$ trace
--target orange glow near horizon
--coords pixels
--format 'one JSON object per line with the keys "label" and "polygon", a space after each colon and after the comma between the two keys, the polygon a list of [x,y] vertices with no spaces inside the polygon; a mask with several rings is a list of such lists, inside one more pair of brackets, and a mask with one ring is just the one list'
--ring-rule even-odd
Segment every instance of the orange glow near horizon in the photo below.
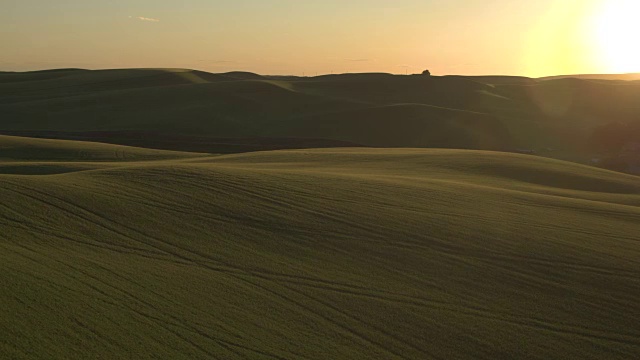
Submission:
{"label": "orange glow near horizon", "polygon": [[82,0],[84,1],[40,2],[35,6],[29,1],[14,2],[7,10],[0,12],[0,71],[18,71],[73,67],[92,69],[117,68],[180,68],[219,72],[242,70],[265,74],[298,75],[361,72],[419,73],[428,68],[435,75],[455,74],[468,75],[520,75],[534,77],[575,74],[640,72],[640,51],[633,38],[640,33],[640,22],[635,19],[640,10],[640,0],[538,0],[529,2],[508,0],[462,0],[449,2],[433,0],[406,0],[391,2],[380,0],[325,0],[321,2],[290,0],[185,1],[179,6],[173,1]]}
{"label": "orange glow near horizon", "polygon": [[550,73],[566,74],[589,73],[629,73],[640,72],[640,50],[634,38],[640,35],[640,22],[636,18],[640,11],[640,3],[636,0],[573,0],[569,1],[557,1],[550,6],[547,13],[541,18],[537,26],[530,30],[522,56],[525,72],[534,76],[543,76]]}

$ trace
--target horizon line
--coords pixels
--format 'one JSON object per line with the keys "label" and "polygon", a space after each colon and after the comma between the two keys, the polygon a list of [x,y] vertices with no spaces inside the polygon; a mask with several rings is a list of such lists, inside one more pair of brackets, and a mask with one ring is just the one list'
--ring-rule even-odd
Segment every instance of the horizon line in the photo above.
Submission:
{"label": "horizon line", "polygon": [[[215,72],[193,68],[169,67],[106,67],[88,68],[63,67],[59,68],[44,68],[40,69],[19,71],[13,70],[4,70],[0,69],[0,73],[32,73],[52,71],[97,71],[120,70],[174,70],[199,71],[214,74],[221,74],[237,72],[243,72],[266,76],[277,76],[308,77],[312,77],[353,74],[382,74],[400,76],[410,76],[423,75],[420,73],[411,73],[409,74],[397,72],[374,71],[362,72],[334,72],[330,73],[308,72],[308,74],[316,74],[314,75],[305,75],[307,72],[300,74],[266,73],[261,73],[248,70],[232,70],[221,72]],[[515,74],[498,74],[494,73],[474,74],[455,73],[441,74],[430,74],[435,77],[454,76],[477,77],[518,77],[534,79],[539,79],[557,77],[601,76],[632,75],[640,75],[640,72],[610,73],[602,72],[604,73],[580,73],[558,74],[539,76],[531,76]]]}

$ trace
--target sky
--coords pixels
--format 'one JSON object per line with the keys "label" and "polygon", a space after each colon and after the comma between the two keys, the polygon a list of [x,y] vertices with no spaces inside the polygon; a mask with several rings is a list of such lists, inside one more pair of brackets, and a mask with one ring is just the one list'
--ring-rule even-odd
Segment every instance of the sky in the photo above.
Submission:
{"label": "sky", "polygon": [[564,74],[640,72],[640,55],[632,40],[640,30],[631,15],[640,10],[637,0],[385,0],[130,0],[0,0],[0,71],[20,71],[59,68],[187,68],[215,72],[242,70],[264,74],[303,75],[355,72],[419,73],[428,68],[433,74],[479,74],[541,76]]}

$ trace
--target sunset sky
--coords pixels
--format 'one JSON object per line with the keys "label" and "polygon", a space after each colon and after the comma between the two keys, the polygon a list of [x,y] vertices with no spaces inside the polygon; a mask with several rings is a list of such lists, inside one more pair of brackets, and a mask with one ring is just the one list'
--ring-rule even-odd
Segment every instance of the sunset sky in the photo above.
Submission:
{"label": "sunset sky", "polygon": [[505,74],[539,76],[560,74],[640,72],[640,54],[635,41],[640,28],[634,17],[640,10],[636,0],[543,0],[531,1],[509,0],[241,0],[225,1],[217,0],[121,0],[107,1],[85,0],[0,0],[0,71],[15,71],[70,67],[97,69],[141,67],[192,68],[215,72],[243,70],[266,74],[313,75],[317,73],[371,72],[412,73],[428,68],[435,74]]}

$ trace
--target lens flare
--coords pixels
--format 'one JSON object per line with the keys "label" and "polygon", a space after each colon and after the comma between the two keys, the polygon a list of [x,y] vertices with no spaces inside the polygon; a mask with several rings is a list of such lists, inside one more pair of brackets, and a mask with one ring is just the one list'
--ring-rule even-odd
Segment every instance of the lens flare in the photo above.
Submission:
{"label": "lens flare", "polygon": [[592,40],[585,36],[590,27],[587,23],[593,8],[583,0],[565,0],[553,2],[546,12],[531,29],[523,52],[523,63],[527,74],[531,76],[538,76],[583,73],[595,70],[592,52]]}

